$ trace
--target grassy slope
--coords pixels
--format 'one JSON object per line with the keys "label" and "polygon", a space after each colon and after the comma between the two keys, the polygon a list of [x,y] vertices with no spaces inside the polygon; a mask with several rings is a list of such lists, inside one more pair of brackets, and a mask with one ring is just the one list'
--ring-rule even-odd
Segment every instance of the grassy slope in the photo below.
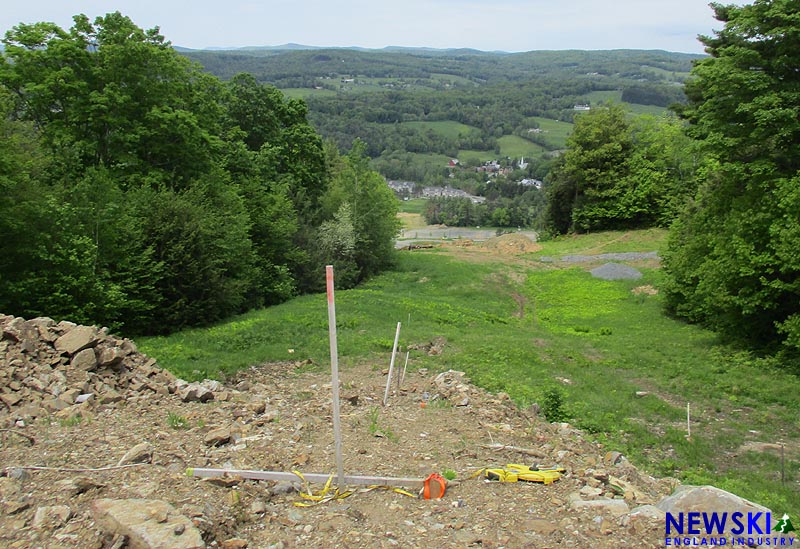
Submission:
{"label": "grassy slope", "polygon": [[403,122],[402,125],[415,128],[423,131],[431,130],[438,134],[454,139],[458,138],[460,134],[468,134],[471,130],[475,130],[476,128],[454,121],[412,121],[410,122]]}
{"label": "grassy slope", "polygon": [[[603,281],[590,277],[587,264],[542,263],[537,256],[658,249],[663,244],[663,230],[634,233],[606,233],[543,243],[544,250],[523,258],[490,258],[472,251],[446,252],[437,250],[400,254],[399,269],[376,278],[357,289],[336,293],[340,361],[343,366],[364,360],[388,364],[396,322],[403,322],[400,344],[426,343],[438,335],[448,341],[443,355],[434,357],[412,350],[410,367],[465,370],[476,383],[495,391],[506,391],[521,405],[539,401],[548,389],[563,397],[563,412],[577,425],[658,475],[677,475],[691,482],[710,482],[772,507],[776,513],[800,511],[796,482],[798,475],[798,379],[769,362],[724,347],[708,331],[669,319],[662,314],[660,296],[635,296],[630,290],[643,284],[658,287],[662,276],[656,266],[639,265],[645,277],[637,281]],[[321,368],[329,363],[325,296],[314,294],[262,311],[255,311],[208,329],[189,330],[166,338],[140,340],[141,348],[180,375],[195,378],[220,374],[267,361],[308,358]],[[787,441],[786,488],[780,484],[780,458],[767,453],[740,452],[739,447],[747,441],[772,442]],[[686,440],[686,402],[692,407],[692,440]],[[637,398],[636,391],[646,391],[650,394]]]}
{"label": "grassy slope", "polygon": [[541,146],[515,135],[507,135],[498,139],[498,143],[501,151],[501,156],[506,156],[517,159],[524,157],[530,160],[533,157],[539,157],[547,151]]}
{"label": "grassy slope", "polygon": [[566,140],[573,129],[573,124],[540,117],[533,117],[538,122],[543,134],[544,139],[556,149],[562,149],[566,147]]}

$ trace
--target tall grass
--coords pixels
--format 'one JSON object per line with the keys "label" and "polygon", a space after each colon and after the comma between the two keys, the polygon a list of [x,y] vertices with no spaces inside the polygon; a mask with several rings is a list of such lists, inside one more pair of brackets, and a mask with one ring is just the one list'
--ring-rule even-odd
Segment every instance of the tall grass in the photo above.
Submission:
{"label": "tall grass", "polygon": [[[610,448],[620,450],[639,465],[658,475],[673,475],[691,482],[710,482],[771,507],[777,512],[800,511],[800,498],[797,491],[800,432],[797,397],[800,381],[773,361],[727,347],[710,332],[663,316],[660,296],[632,291],[639,286],[659,287],[661,271],[639,264],[644,277],[636,281],[606,281],[593,278],[584,266],[536,261],[537,255],[658,249],[663,241],[663,232],[603,233],[580,239],[564,239],[543,243],[544,251],[527,256],[526,263],[468,261],[434,250],[400,254],[398,270],[375,278],[357,289],[336,293],[340,364],[370,361],[388,364],[396,322],[403,322],[400,345],[423,344],[438,336],[446,340],[444,354],[432,357],[421,351],[412,351],[409,367],[442,370],[452,368],[466,371],[474,382],[492,391],[505,391],[522,406],[558,396],[560,414]],[[225,375],[247,366],[280,360],[310,359],[321,369],[328,365],[327,313],[324,295],[305,296],[282,305],[244,315],[212,327],[140,341],[140,347],[178,375],[193,378]],[[787,444],[783,484],[779,464],[773,454],[743,452],[739,447],[751,441]],[[692,438],[686,439],[686,403],[691,405]]]}

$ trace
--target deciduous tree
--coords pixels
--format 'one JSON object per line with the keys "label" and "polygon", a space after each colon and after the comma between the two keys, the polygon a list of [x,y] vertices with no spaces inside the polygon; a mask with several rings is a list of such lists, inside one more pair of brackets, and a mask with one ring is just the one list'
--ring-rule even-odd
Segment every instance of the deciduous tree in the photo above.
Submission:
{"label": "deciduous tree", "polygon": [[691,123],[690,134],[701,142],[704,150],[712,158],[696,199],[672,232],[664,264],[668,277],[667,303],[670,311],[687,318],[707,323],[729,337],[767,346],[780,344],[795,353],[800,350],[800,217],[800,73],[796,70],[800,62],[800,8],[791,0],[755,0],[751,6],[712,4],[717,19],[724,23],[724,29],[701,39],[711,57],[696,63],[687,91],[690,103],[681,113]]}

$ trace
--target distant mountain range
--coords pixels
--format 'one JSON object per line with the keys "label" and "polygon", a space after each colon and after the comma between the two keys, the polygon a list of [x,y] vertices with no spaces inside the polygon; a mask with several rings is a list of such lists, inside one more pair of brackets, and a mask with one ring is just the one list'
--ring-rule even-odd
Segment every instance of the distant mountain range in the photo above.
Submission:
{"label": "distant mountain range", "polygon": [[222,47],[210,47],[197,49],[174,46],[174,49],[180,52],[212,51],[217,52],[266,52],[273,51],[277,52],[315,50],[347,50],[365,52],[384,52],[435,55],[440,54],[445,55],[486,54],[494,54],[507,55],[511,52],[499,51],[486,51],[469,48],[438,48],[424,47],[390,46],[379,48],[370,48],[355,46],[314,46],[292,43],[288,43],[282,45],[266,46]]}

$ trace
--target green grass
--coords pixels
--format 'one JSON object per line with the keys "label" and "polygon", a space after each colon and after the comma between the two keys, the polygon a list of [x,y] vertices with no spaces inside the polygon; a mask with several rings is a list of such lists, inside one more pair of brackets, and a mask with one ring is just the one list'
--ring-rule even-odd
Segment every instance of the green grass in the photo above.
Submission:
{"label": "green grass", "polygon": [[325,89],[320,90],[311,88],[285,88],[280,90],[287,98],[296,99],[304,99],[310,97],[331,97],[336,95],[336,91]]}
{"label": "green grass", "polygon": [[458,159],[463,163],[481,163],[492,160],[496,160],[499,156],[493,151],[469,150],[460,150],[458,154]]}
{"label": "green grass", "polygon": [[595,91],[585,95],[585,96],[591,103],[593,107],[600,103],[620,103],[622,96],[622,90],[607,90],[605,91]]}
{"label": "green grass", "polygon": [[518,159],[522,157],[529,159],[540,156],[547,150],[541,146],[515,135],[507,135],[498,139],[498,143],[501,151],[501,156],[507,156]]}
{"label": "green grass", "polygon": [[546,118],[535,117],[533,118],[539,125],[539,127],[542,131],[542,136],[549,145],[555,149],[561,149],[566,148],[566,140],[573,130],[573,124]]}
{"label": "green grass", "polygon": [[424,132],[430,130],[447,138],[454,139],[458,138],[462,134],[467,134],[471,131],[476,130],[474,127],[454,121],[412,121],[410,122],[403,122],[402,125],[418,129]]}
{"label": "green grass", "polygon": [[628,112],[632,114],[639,115],[648,114],[646,115],[660,116],[667,112],[668,108],[651,105],[645,105],[626,103],[625,106]]}
{"label": "green grass", "polygon": [[447,167],[451,157],[442,154],[430,153],[412,153],[411,163],[417,165],[422,165],[431,170],[440,172],[443,169]]}
{"label": "green grass", "polygon": [[427,199],[417,198],[418,199],[403,200],[399,201],[399,211],[403,213],[422,214],[424,211],[429,201]]}
{"label": "green grass", "polygon": [[445,83],[464,86],[477,86],[474,82],[464,77],[449,74],[435,73],[430,73],[430,79],[436,82]]}
{"label": "green grass", "polygon": [[648,229],[633,231],[604,231],[588,234],[559,236],[550,240],[540,242],[542,250],[535,255],[539,256],[582,255],[609,253],[653,251],[659,251],[666,245],[667,231],[663,229]]}
{"label": "green grass", "polygon": [[[403,322],[400,344],[425,343],[438,336],[446,339],[445,353],[435,357],[412,350],[410,368],[465,370],[474,382],[492,391],[506,391],[520,405],[545,402],[609,449],[620,450],[635,463],[657,475],[674,475],[688,482],[711,482],[781,512],[800,512],[798,449],[800,445],[800,426],[798,422],[800,381],[775,363],[722,345],[711,332],[665,317],[660,296],[635,295],[631,290],[640,285],[660,286],[661,270],[639,266],[644,278],[636,281],[605,281],[594,278],[581,266],[546,263],[466,262],[437,250],[399,255],[398,269],[374,278],[357,289],[336,292],[336,305],[341,367],[364,361],[387,362],[397,321]],[[178,375],[190,378],[222,375],[250,365],[289,359],[311,359],[319,369],[328,366],[327,310],[324,295],[304,296],[282,305],[246,314],[209,328],[185,331],[168,337],[139,340],[139,347]],[[664,240],[664,231],[600,233],[545,242],[543,255],[658,250]],[[779,465],[772,456],[748,453],[740,456],[739,447],[746,441],[775,442],[787,442],[786,486],[781,485]],[[686,403],[692,408],[692,439],[686,440]]]}

